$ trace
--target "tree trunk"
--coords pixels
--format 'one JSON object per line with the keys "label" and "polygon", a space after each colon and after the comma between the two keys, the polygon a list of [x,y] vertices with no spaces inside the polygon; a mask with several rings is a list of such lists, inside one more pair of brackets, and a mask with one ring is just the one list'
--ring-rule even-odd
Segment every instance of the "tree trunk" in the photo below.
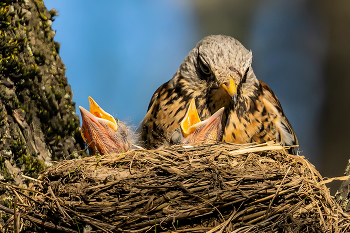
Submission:
{"label": "tree trunk", "polygon": [[65,67],[59,55],[60,44],[53,40],[55,33],[51,28],[53,18],[56,14],[55,10],[47,11],[42,0],[9,0],[0,2],[0,180],[10,181],[20,185],[24,185],[21,173],[34,178],[50,164],[52,160],[58,161],[63,159],[76,158],[82,155],[83,142],[80,135],[79,126],[79,119],[75,113],[75,104],[72,100],[72,92],[65,76]]}
{"label": "tree trunk", "polygon": [[[349,188],[350,186],[350,179],[349,179],[342,182],[340,187],[336,193],[335,196],[337,201],[345,212],[350,212],[349,194],[350,192]],[[349,176],[350,174],[350,159],[349,162],[345,170],[345,174],[343,175]]]}

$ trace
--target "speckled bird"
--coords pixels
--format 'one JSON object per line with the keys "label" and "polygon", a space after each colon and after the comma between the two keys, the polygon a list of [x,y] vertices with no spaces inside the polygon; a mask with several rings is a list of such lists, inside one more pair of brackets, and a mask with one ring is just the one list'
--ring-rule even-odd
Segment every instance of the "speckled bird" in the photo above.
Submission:
{"label": "speckled bird", "polygon": [[101,155],[105,154],[127,152],[130,148],[130,144],[128,140],[128,132],[127,128],[124,123],[116,119],[106,112],[90,97],[89,98],[90,111],[88,111],[84,108],[80,106],[79,107],[82,117],[82,125],[81,134],[84,140],[88,145],[90,155],[101,154]]}
{"label": "speckled bird", "polygon": [[[252,53],[245,48],[241,43],[232,37],[221,35],[213,35],[204,38],[192,49],[179,68],[172,79],[160,86],[152,96],[147,113],[141,124],[141,134],[140,141],[147,149],[156,148],[165,143],[169,142],[173,132],[178,128],[185,115],[191,99],[195,99],[200,119],[206,119],[223,107],[225,108],[222,121],[223,131],[222,142],[247,143],[254,142],[261,143],[273,140],[287,146],[297,145],[298,141],[292,127],[287,119],[277,98],[269,87],[263,82],[257,79],[252,68]],[[294,147],[289,151],[294,154]]]}

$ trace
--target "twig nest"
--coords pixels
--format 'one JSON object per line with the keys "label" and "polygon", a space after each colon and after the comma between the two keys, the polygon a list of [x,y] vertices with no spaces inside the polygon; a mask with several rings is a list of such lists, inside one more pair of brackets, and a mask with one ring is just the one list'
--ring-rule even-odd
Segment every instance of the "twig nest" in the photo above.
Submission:
{"label": "twig nest", "polygon": [[343,232],[348,231],[350,219],[335,202],[328,189],[322,182],[322,177],[303,156],[288,155],[282,150],[267,150],[275,147],[225,144],[210,144],[190,147],[178,146],[156,150],[135,150],[120,154],[108,155],[61,162],[50,168],[42,175],[42,183],[35,186],[40,193],[27,209],[27,215],[42,217],[45,221],[77,231],[83,228],[91,228],[98,232],[162,232]]}

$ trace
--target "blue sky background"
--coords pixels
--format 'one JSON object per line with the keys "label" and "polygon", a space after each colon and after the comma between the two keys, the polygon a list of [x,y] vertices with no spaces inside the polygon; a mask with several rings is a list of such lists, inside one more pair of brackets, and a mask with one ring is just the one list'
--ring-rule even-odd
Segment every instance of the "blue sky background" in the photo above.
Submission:
{"label": "blue sky background", "polygon": [[44,0],[47,10],[54,8],[58,11],[59,15],[55,20],[52,27],[56,32],[55,40],[61,44],[60,55],[67,69],[66,74],[73,91],[73,99],[76,103],[77,112],[80,116],[78,105],[88,109],[88,96],[93,97],[98,104],[106,111],[121,120],[126,121],[130,124],[136,126],[140,123],[144,116],[153,93],[160,85],[172,78],[174,74],[188,53],[200,39],[197,30],[195,13],[190,1],[183,0],[163,1],[159,0],[145,1],[136,1],[132,0],[124,1],[105,0],[103,2],[78,0],[71,1],[65,0]]}

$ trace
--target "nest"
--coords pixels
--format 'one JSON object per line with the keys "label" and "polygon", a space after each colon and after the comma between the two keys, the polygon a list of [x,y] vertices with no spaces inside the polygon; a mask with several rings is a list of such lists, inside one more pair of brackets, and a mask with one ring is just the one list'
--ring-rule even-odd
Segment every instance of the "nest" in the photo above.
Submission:
{"label": "nest", "polygon": [[135,150],[122,154],[101,156],[61,162],[51,167],[42,175],[41,180],[30,187],[31,192],[22,197],[26,203],[21,217],[29,219],[33,231],[40,231],[52,229],[68,232],[90,232],[206,232],[210,233],[221,232],[349,232],[350,217],[344,212],[330,195],[321,176],[303,156],[288,155],[281,146],[273,145],[260,146],[225,144],[224,143],[193,146],[179,146],[155,150]]}

